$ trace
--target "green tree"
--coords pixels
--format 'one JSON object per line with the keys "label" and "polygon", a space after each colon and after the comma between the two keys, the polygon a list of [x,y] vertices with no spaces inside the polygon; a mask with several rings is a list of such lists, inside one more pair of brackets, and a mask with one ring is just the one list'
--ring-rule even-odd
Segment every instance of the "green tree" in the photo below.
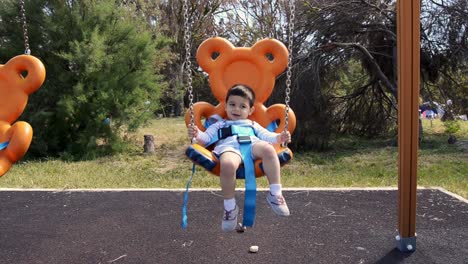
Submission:
{"label": "green tree", "polygon": [[[46,82],[40,90],[31,97],[23,119],[29,121],[35,129],[34,143],[29,151],[39,156],[71,154],[76,157],[92,157],[102,152],[108,153],[122,150],[124,136],[126,132],[138,128],[150,118],[157,109],[160,91],[165,84],[158,72],[164,62],[160,58],[166,57],[167,50],[161,47],[160,40],[153,35],[149,25],[144,17],[134,15],[135,11],[112,0],[50,1],[38,0],[27,2],[26,6],[30,35],[32,53],[42,60],[47,70]],[[8,40],[0,42],[0,59],[4,60],[20,52],[22,37],[19,21],[16,16],[19,10],[16,1],[5,1],[0,4],[0,17],[3,23],[0,27],[0,36],[7,36]]]}
{"label": "green tree", "polygon": [[[159,1],[159,16],[156,18],[159,22],[158,26],[162,32],[167,35],[171,35],[173,40],[171,48],[174,54],[178,54],[167,66],[163,72],[167,78],[169,83],[168,88],[163,90],[161,100],[164,115],[184,115],[188,102],[188,94],[187,77],[184,73],[186,49],[184,38],[185,31],[184,18],[183,1]],[[216,29],[215,25],[214,14],[218,12],[223,12],[220,9],[221,3],[227,0],[189,0],[187,3],[187,14],[189,21],[190,42],[191,46],[190,55],[192,68],[193,88],[194,102],[200,99],[213,103],[217,103],[216,99],[212,96],[206,76],[199,69],[195,57],[197,49],[201,42],[208,38],[216,35]]]}

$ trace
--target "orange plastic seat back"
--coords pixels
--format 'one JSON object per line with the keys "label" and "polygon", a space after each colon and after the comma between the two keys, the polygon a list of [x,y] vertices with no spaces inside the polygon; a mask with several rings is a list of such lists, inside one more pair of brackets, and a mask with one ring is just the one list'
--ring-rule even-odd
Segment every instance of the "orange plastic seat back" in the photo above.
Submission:
{"label": "orange plastic seat back", "polygon": [[[284,129],[284,105],[279,104],[271,106],[267,109],[263,104],[271,94],[274,87],[276,76],[283,72],[287,66],[289,53],[286,47],[280,41],[273,39],[264,39],[259,41],[251,47],[235,47],[226,39],[215,37],[204,41],[199,47],[197,53],[197,61],[200,66],[209,76],[210,85],[213,95],[218,99],[219,103],[215,108],[210,104],[203,102],[196,103],[194,108],[195,112],[195,122],[198,127],[203,130],[202,119],[216,114],[224,118],[226,117],[225,108],[225,101],[227,92],[234,84],[242,84],[247,85],[253,89],[256,96],[255,107],[255,111],[249,118],[257,122],[264,127],[267,127],[271,122],[280,120],[279,128]],[[292,134],[295,127],[295,114],[291,111],[289,116],[288,129]],[[191,122],[189,111],[186,116],[187,125]]]}

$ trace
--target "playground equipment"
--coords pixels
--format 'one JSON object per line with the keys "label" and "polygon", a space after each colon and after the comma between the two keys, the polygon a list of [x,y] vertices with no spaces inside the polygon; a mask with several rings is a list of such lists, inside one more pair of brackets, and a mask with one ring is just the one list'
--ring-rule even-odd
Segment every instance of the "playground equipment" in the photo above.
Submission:
{"label": "playground equipment", "polygon": [[[193,94],[190,55],[190,31],[189,27],[187,1],[184,1],[185,37],[184,35],[186,53],[185,62],[189,96],[189,109],[186,113],[185,118],[187,126],[197,126],[200,130],[205,131],[207,126],[215,119],[226,119],[225,102],[227,92],[234,84],[243,84],[252,88],[257,96],[254,105],[256,110],[249,118],[271,131],[279,132],[288,130],[292,135],[295,128],[296,120],[294,113],[289,107],[291,79],[291,52],[293,36],[295,2],[289,1],[290,11],[288,45],[287,49],[280,41],[273,39],[264,39],[257,42],[251,47],[235,47],[226,39],[215,37],[206,40],[199,46],[196,57],[199,65],[209,76],[211,89],[219,104],[214,106],[206,102],[193,103]],[[252,227],[254,222],[255,214],[256,184],[256,178],[264,175],[261,160],[253,161],[249,155],[251,144],[250,140],[240,142],[240,150],[242,154],[244,166],[237,170],[236,178],[245,180],[246,184],[243,226]],[[202,146],[193,141],[186,153],[191,160],[213,174],[219,176],[220,170],[219,160],[211,151],[213,146]],[[287,68],[285,104],[276,104],[266,108],[263,104],[269,97],[274,87],[276,77]],[[292,159],[292,151],[285,145],[275,144],[274,147],[282,166]],[[186,216],[187,190],[184,200],[182,228],[187,227]],[[195,166],[187,185],[188,190],[195,170]],[[206,124],[201,124],[204,118]]]}
{"label": "playground equipment", "polygon": [[[294,112],[289,109],[286,117],[286,105],[276,104],[266,108],[263,104],[269,96],[275,83],[275,77],[283,71],[287,64],[288,52],[285,46],[279,41],[272,39],[266,39],[259,41],[250,48],[242,47],[235,47],[228,41],[222,38],[216,37],[204,41],[198,49],[197,58],[199,65],[209,74],[211,90],[220,103],[215,106],[205,102],[198,102],[193,105],[193,109],[186,112],[186,124],[191,126],[196,125],[203,131],[207,129],[202,123],[202,119],[209,120],[219,118],[226,119],[225,100],[228,89],[236,84],[245,84],[252,88],[256,94],[255,111],[250,118],[271,131],[279,132],[283,129],[287,128],[291,134],[294,130],[296,122]],[[187,149],[187,155],[196,163],[215,175],[219,175],[219,163],[217,157],[211,153],[211,149],[195,143]],[[275,148],[282,164],[287,163],[292,157],[292,151],[288,148],[275,143]],[[260,178],[263,174],[261,161],[257,160],[255,164],[255,176]],[[238,169],[237,178],[245,178],[244,170]],[[211,57],[214,52],[220,53],[214,61]],[[271,54],[274,58],[273,62],[267,58],[266,54]],[[193,113],[194,124],[192,124],[192,111]]]}
{"label": "playground equipment", "polygon": [[32,140],[33,129],[27,122],[21,121],[15,122],[25,109],[29,95],[35,91],[41,86],[45,79],[45,70],[44,66],[40,60],[30,55],[29,43],[26,24],[26,17],[24,7],[24,1],[20,0],[20,7],[21,19],[23,24],[23,28],[25,48],[25,55],[20,55],[11,59],[5,64],[0,66],[0,98],[1,102],[0,107],[0,177],[4,175],[10,169],[12,165],[23,157],[27,151]]}
{"label": "playground equipment", "polygon": [[403,1],[399,0],[397,3],[398,75],[398,146],[399,150],[398,205],[398,235],[396,236],[397,248],[403,252],[410,252],[416,250],[416,206],[417,174],[419,114],[418,109],[419,104],[420,62],[420,1],[414,0]]}

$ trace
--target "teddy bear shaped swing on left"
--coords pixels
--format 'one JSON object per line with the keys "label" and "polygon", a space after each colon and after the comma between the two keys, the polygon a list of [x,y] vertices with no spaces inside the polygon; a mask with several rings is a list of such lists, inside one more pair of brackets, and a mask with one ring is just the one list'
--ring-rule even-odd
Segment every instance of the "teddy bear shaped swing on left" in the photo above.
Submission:
{"label": "teddy bear shaped swing on left", "polygon": [[0,177],[7,173],[13,164],[19,160],[24,156],[28,149],[32,140],[33,130],[29,123],[22,121],[15,122],[22,114],[27,104],[28,96],[40,88],[44,81],[46,73],[45,68],[40,60],[30,55],[20,55],[11,59],[4,65],[0,64]]}

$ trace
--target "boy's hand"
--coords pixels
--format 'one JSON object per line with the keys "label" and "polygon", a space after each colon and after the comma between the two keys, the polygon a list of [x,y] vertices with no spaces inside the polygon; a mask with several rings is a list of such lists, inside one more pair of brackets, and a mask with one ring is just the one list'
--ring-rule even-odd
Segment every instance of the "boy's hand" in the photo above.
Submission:
{"label": "boy's hand", "polygon": [[284,131],[278,135],[277,140],[278,143],[290,143],[291,141],[291,136],[289,131]]}
{"label": "boy's hand", "polygon": [[190,126],[192,125],[188,126],[188,135],[190,139],[197,138],[199,130],[198,131],[198,127],[194,126]]}

